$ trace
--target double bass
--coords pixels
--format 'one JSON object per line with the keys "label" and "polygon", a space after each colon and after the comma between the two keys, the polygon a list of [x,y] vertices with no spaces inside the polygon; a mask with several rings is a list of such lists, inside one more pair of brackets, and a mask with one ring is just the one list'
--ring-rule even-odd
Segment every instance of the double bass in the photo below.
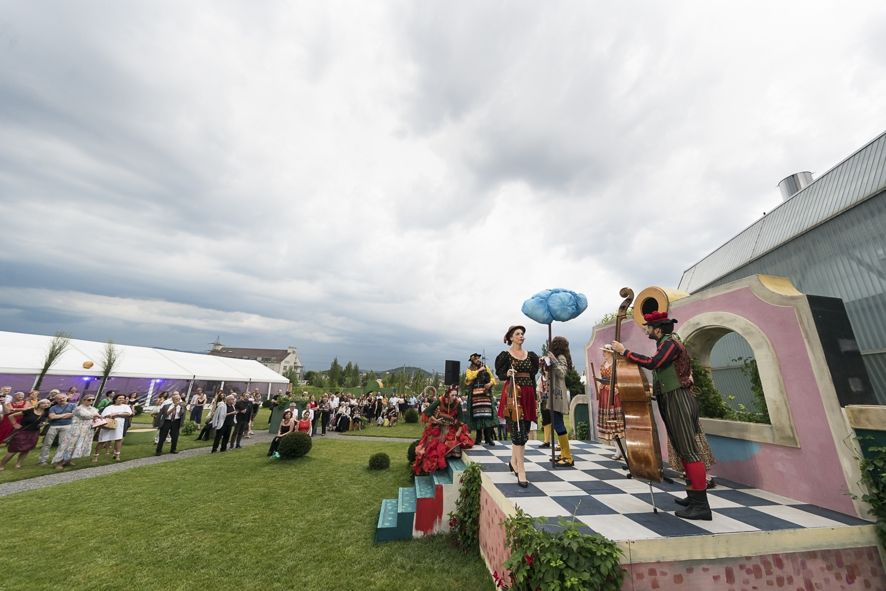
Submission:
{"label": "double bass", "polygon": [[[624,448],[620,437],[616,440],[626,459],[630,476],[652,482],[658,482],[662,480],[663,469],[657,428],[652,409],[650,390],[646,377],[640,367],[615,354],[613,358],[610,379],[610,408],[614,402],[614,394],[617,388],[621,402],[625,425],[624,436]],[[616,315],[614,340],[621,342],[621,322],[627,317],[627,311],[634,299],[634,293],[629,287],[623,287],[618,294],[624,298]]]}

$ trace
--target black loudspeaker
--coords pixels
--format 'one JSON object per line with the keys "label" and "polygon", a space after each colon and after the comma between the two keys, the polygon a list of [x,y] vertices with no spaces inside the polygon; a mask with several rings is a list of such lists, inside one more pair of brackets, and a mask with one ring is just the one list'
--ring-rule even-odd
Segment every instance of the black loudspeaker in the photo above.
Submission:
{"label": "black loudspeaker", "polygon": [[848,405],[874,405],[878,403],[860,351],[843,301],[838,298],[811,295],[807,297],[834,386],[841,407]]}
{"label": "black loudspeaker", "polygon": [[446,360],[445,364],[444,385],[448,386],[453,385],[458,385],[460,374],[460,362],[456,360]]}

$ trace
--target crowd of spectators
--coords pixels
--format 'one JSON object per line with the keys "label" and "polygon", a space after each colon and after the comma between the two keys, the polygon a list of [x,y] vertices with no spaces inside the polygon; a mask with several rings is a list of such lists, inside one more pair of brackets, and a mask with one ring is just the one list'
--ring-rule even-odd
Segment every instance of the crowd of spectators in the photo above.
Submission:
{"label": "crowd of spectators", "polygon": [[[132,424],[133,417],[141,411],[146,397],[135,391],[129,395],[109,390],[97,404],[94,393],[80,394],[75,386],[64,392],[54,389],[43,399],[39,390],[12,393],[11,386],[0,387],[0,445],[7,447],[0,463],[0,472],[15,458],[15,467],[19,469],[31,451],[37,447],[41,434],[43,438],[37,465],[51,465],[61,471],[78,459],[91,457],[96,464],[103,453],[120,462],[124,438]],[[188,418],[199,427],[206,413],[207,420],[197,439],[214,437],[213,451],[241,447],[243,439],[253,435],[253,422],[263,400],[258,391],[240,393],[219,391],[212,403],[201,388],[197,388],[186,402],[180,392],[160,392],[152,406],[146,407],[152,416],[152,425],[157,431],[154,441],[157,455],[161,455],[166,441],[170,442],[170,453],[176,454],[181,428]]]}
{"label": "crowd of spectators", "polygon": [[[201,388],[196,388],[187,399],[178,391],[162,391],[146,406],[151,398],[137,392],[126,394],[109,391],[97,403],[95,393],[80,395],[75,386],[64,392],[53,390],[43,399],[39,391],[12,393],[9,386],[0,389],[0,446],[6,445],[6,453],[0,461],[0,471],[17,455],[15,466],[19,467],[43,435],[38,464],[53,466],[60,471],[80,458],[90,458],[96,464],[103,453],[120,462],[124,438],[134,422],[132,418],[144,410],[151,414],[156,455],[161,455],[168,440],[170,453],[177,454],[182,426],[191,420],[198,430],[197,440],[212,441],[212,453],[241,448],[243,439],[253,436],[253,423],[264,399],[257,390],[242,392],[219,390],[210,396]],[[371,425],[389,427],[397,425],[408,408],[413,408],[424,418],[423,412],[433,401],[432,397],[401,397],[372,392],[357,396],[341,392],[327,393],[318,399],[311,395],[301,411],[288,392],[279,391],[265,403],[273,410],[283,400],[289,401],[276,435],[274,444],[289,431],[301,431],[312,435],[326,436],[327,431],[340,432],[359,430]]]}

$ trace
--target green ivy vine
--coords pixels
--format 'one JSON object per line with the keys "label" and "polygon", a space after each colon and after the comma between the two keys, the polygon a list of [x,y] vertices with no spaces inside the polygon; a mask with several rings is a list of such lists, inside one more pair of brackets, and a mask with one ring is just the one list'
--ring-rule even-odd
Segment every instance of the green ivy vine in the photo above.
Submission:
{"label": "green ivy vine", "polygon": [[863,483],[867,486],[868,493],[862,496],[862,500],[870,504],[873,513],[876,518],[877,533],[882,547],[886,549],[886,447],[882,446],[868,448],[866,456],[862,458],[860,465]]}
{"label": "green ivy vine", "polygon": [[507,586],[504,576],[494,572],[495,584],[500,588],[515,591],[582,591],[586,590],[617,591],[621,589],[624,571],[620,565],[622,551],[614,542],[600,535],[581,534],[574,519],[561,520],[562,531],[553,533],[542,530],[543,518],[532,518],[519,509],[516,514],[505,521],[506,541],[512,553],[504,565],[511,573],[511,587]]}
{"label": "green ivy vine", "polygon": [[465,552],[476,551],[479,547],[479,526],[480,504],[480,492],[482,479],[480,465],[476,463],[469,463],[463,473],[455,511],[449,514],[450,531],[456,544]]}

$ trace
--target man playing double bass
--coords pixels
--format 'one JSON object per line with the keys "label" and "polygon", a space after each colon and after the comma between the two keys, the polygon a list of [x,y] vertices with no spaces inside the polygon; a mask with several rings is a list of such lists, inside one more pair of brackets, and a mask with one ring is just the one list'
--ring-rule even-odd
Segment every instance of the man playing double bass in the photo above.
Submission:
{"label": "man playing double bass", "polygon": [[630,361],[653,372],[653,391],[657,398],[658,406],[670,440],[684,466],[689,484],[686,508],[675,513],[677,517],[696,520],[712,520],[712,514],[707,498],[707,480],[705,467],[696,437],[699,432],[699,414],[697,401],[690,391],[692,387],[691,362],[684,346],[673,334],[674,324],[678,321],[668,318],[667,312],[654,312],[644,315],[646,335],[657,342],[657,350],[652,358],[627,350],[623,344],[617,341],[612,341],[612,349]]}

